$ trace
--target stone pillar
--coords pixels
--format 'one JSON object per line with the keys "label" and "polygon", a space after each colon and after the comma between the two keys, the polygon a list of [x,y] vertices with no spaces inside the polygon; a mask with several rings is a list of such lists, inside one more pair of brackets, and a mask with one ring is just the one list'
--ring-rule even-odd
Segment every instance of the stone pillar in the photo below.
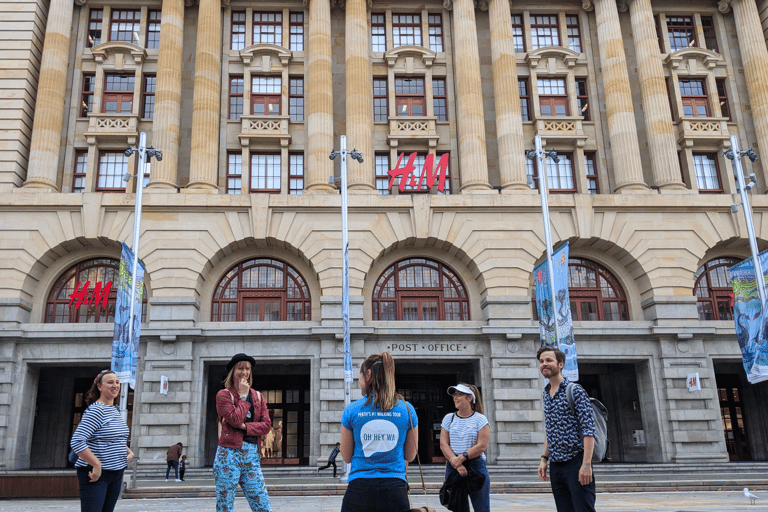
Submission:
{"label": "stone pillar", "polygon": [[373,169],[374,158],[372,142],[373,124],[371,89],[372,75],[370,59],[370,45],[367,18],[366,0],[348,0],[346,4],[345,48],[346,55],[345,64],[346,90],[346,124],[347,148],[360,150],[365,162],[361,163],[348,159],[347,164],[348,188],[350,192],[372,193],[376,192]]}
{"label": "stone pillar", "polygon": [[190,180],[186,191],[193,192],[215,193],[218,189],[217,180],[219,164],[218,157],[220,123],[222,31],[221,22],[221,0],[200,0],[198,18],[191,139]]}
{"label": "stone pillar", "polygon": [[511,191],[533,191],[527,182],[524,148],[523,132],[514,46],[510,20],[511,16],[509,0],[491,0],[489,6],[492,61],[499,165],[502,190]]}
{"label": "stone pillar", "polygon": [[[311,192],[334,192],[335,188],[328,183],[328,177],[334,174],[333,162],[328,158],[334,146],[333,129],[333,91],[330,0],[309,0],[309,19],[307,57],[308,68],[307,127],[308,134],[307,147],[307,179],[306,191]],[[370,90],[370,84],[367,84],[366,91]],[[374,155],[364,155],[372,159]],[[370,44],[366,41],[366,50]]]}
{"label": "stone pillar", "polygon": [[33,189],[37,191],[58,192],[58,167],[60,154],[68,70],[73,13],[73,0],[51,0],[49,9],[36,99],[27,177],[23,187],[28,190]]}
{"label": "stone pillar", "polygon": [[654,182],[662,192],[673,191],[677,193],[688,189],[682,181],[668,95],[650,0],[631,0],[629,4],[633,36],[636,52],[642,104]]}
{"label": "stone pillar", "polygon": [[457,108],[458,112],[457,124],[461,186],[462,193],[474,193],[492,190],[488,180],[482,89],[477,34],[473,0],[454,0],[453,5],[453,33],[455,40],[454,58],[455,66]]}
{"label": "stone pillar", "polygon": [[[733,8],[738,40],[752,115],[760,157],[762,159],[768,158],[768,53],[760,22],[760,17],[754,0],[731,0],[730,4]],[[768,165],[762,164],[763,178],[768,180]],[[720,2],[721,10],[728,9],[724,2]]]}
{"label": "stone pillar", "polygon": [[182,54],[183,42],[184,0],[164,0],[162,6],[160,39],[153,125],[153,146],[163,151],[163,159],[152,163],[150,180],[146,188],[147,192],[164,191],[172,191],[178,186],[178,156],[180,143]]}
{"label": "stone pillar", "polygon": [[634,193],[648,189],[644,181],[630,85],[616,0],[594,0],[600,55],[600,62],[606,99],[606,110],[615,182],[615,193]]}

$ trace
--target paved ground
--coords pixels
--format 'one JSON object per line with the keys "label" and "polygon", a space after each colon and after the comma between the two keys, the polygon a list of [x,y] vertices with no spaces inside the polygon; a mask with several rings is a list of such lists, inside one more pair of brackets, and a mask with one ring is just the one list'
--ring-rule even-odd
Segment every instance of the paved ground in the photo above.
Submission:
{"label": "paved ground", "polygon": [[[764,499],[752,506],[742,492],[724,491],[717,492],[609,493],[598,494],[597,509],[601,512],[655,511],[660,512],[768,512],[768,492],[760,491],[756,492]],[[173,499],[125,499],[118,502],[115,512],[199,512],[215,510],[215,498],[177,498]],[[273,511],[278,512],[339,512],[342,496],[293,497],[287,496],[276,496],[271,498]],[[507,494],[491,496],[491,510],[495,512],[502,511],[555,511],[554,503],[550,494]],[[76,512],[80,509],[78,500],[0,500],[0,511],[5,512]],[[249,508],[244,498],[238,496],[234,512],[248,512]],[[437,503],[437,497],[430,496],[429,502],[438,512],[446,510]],[[414,498],[414,505],[419,506],[423,504],[424,496]]]}

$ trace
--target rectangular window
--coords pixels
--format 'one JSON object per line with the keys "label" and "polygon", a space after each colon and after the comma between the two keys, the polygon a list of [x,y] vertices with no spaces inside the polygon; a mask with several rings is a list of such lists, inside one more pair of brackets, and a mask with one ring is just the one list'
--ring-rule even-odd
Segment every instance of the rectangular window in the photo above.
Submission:
{"label": "rectangular window", "polygon": [[302,195],[304,187],[304,153],[291,153],[289,156],[289,194],[294,195]]}
{"label": "rectangular window", "polygon": [[128,157],[125,156],[124,151],[118,151],[114,152],[106,151],[99,154],[99,164],[96,191],[109,192],[125,192],[125,184],[123,180],[124,173],[128,172]]}
{"label": "rectangular window", "polygon": [[538,78],[537,81],[541,114],[543,116],[568,116],[568,101],[565,80],[561,78]]}
{"label": "rectangular window", "polygon": [[110,29],[110,41],[118,41],[135,44],[139,45],[140,20],[141,10],[112,10],[112,19]]}
{"label": "rectangular window", "polygon": [[152,119],[154,114],[155,104],[156,78],[155,76],[144,75],[142,99],[142,118],[147,119]]}
{"label": "rectangular window", "polygon": [[395,79],[395,88],[397,116],[426,116],[426,104],[424,88],[424,79],[415,77],[399,77]]}
{"label": "rectangular window", "polygon": [[244,77],[230,77],[229,94],[229,120],[239,120],[243,112]]}
{"label": "rectangular window", "polygon": [[251,102],[253,115],[281,115],[281,77],[277,76],[252,76],[252,89]]}
{"label": "rectangular window", "polygon": [[387,83],[387,78],[373,78],[373,97],[374,117],[374,121],[379,122],[386,122],[388,118],[388,106]]}
{"label": "rectangular window", "polygon": [[242,194],[242,153],[229,153],[228,156],[227,179],[227,194]]}
{"label": "rectangular window", "polygon": [[436,52],[443,52],[443,39],[442,18],[441,14],[429,14],[428,17],[430,49]]}
{"label": "rectangular window", "polygon": [[290,12],[290,51],[304,51],[304,19],[303,12]]}
{"label": "rectangular window", "polygon": [[553,193],[576,193],[576,188],[574,178],[574,172],[572,155],[568,153],[558,153],[559,162],[555,162],[551,159],[546,159],[546,165],[549,191]]}
{"label": "rectangular window", "polygon": [[146,154],[146,160],[144,168],[144,175],[142,187],[146,187],[150,180],[151,174],[151,159],[148,154],[147,156]]}
{"label": "rectangular window", "polygon": [[598,194],[600,193],[596,162],[596,156],[594,152],[585,152],[584,154],[585,174],[588,188],[587,192],[590,194]]}
{"label": "rectangular window", "polygon": [[88,113],[93,111],[95,84],[95,76],[92,74],[84,74],[83,79],[81,95],[80,117],[87,117]]}
{"label": "rectangular window", "polygon": [[[425,155],[416,155],[413,164],[414,168],[410,176],[401,177],[400,180],[404,179],[407,180],[404,192],[415,193],[425,192],[425,190],[420,190],[418,186],[422,176],[425,159]],[[405,163],[410,155],[404,155],[403,160],[403,166]],[[411,181],[411,175],[414,179],[415,185],[410,185]]]}
{"label": "rectangular window", "polygon": [[530,96],[529,83],[527,78],[518,78],[518,87],[520,100],[521,114],[522,121],[531,121],[532,117],[531,115],[530,100]]}
{"label": "rectangular window", "polygon": [[87,165],[87,160],[88,152],[77,150],[75,156],[75,164],[73,172],[72,193],[83,193],[85,190],[85,184]]}
{"label": "rectangular window", "polygon": [[88,34],[87,36],[86,47],[90,48],[102,43],[103,9],[90,9],[89,14]]}
{"label": "rectangular window", "polygon": [[246,16],[246,12],[233,11],[231,15],[231,50],[242,50],[245,46]]}
{"label": "rectangular window", "polygon": [[281,159],[280,154],[253,154],[251,157],[251,173],[250,192],[261,192],[280,193],[281,179],[280,175],[281,169]]}
{"label": "rectangular window", "polygon": [[386,32],[385,15],[382,13],[375,13],[371,15],[371,24],[372,46],[372,51],[377,52],[386,52]]}
{"label": "rectangular window", "polygon": [[717,88],[720,107],[722,117],[726,117],[730,121],[732,121],[731,117],[731,113],[728,99],[726,86],[725,79],[716,79]]}
{"label": "rectangular window", "polygon": [[444,78],[437,78],[432,80],[433,90],[433,98],[434,114],[438,121],[447,121],[447,103],[446,84]]}
{"label": "rectangular window", "polygon": [[701,16],[703,36],[704,36],[703,47],[709,50],[719,53],[719,51],[713,17],[709,16]]}
{"label": "rectangular window", "polygon": [[393,43],[394,47],[405,46],[409,45],[418,46],[422,46],[421,29],[421,20],[419,14],[392,14]]}
{"label": "rectangular window", "polygon": [[150,10],[148,14],[147,39],[146,44],[146,49],[158,49],[160,40],[161,18],[161,10]]}
{"label": "rectangular window", "polygon": [[558,28],[557,15],[530,15],[531,28],[532,48],[534,50],[545,47],[552,46],[560,46],[560,42]]}
{"label": "rectangular window", "polygon": [[[450,154],[435,154],[432,159],[432,175],[435,180],[431,189],[427,189],[427,177],[424,167],[427,160],[426,155],[416,155],[413,164],[414,168],[410,176],[404,177],[399,179],[407,179],[404,192],[411,193],[420,193],[429,194],[434,189],[438,195],[448,195],[451,193],[450,180]],[[437,175],[438,170],[445,175],[444,182],[444,191],[439,191],[440,176]],[[439,169],[438,165],[441,159],[445,155],[448,165],[443,169]],[[405,165],[405,160],[406,156],[404,156],[404,162],[400,165]],[[415,184],[411,185],[412,180]],[[395,182],[394,186],[399,184]],[[422,182],[422,174],[424,176]]]}
{"label": "rectangular window", "polygon": [[578,53],[582,53],[582,49],[580,35],[579,19],[578,15],[568,15],[566,18],[566,27],[569,45],[570,49]]}
{"label": "rectangular window", "polygon": [[[446,154],[448,159],[447,161],[448,163],[445,171],[444,192],[440,192],[436,185],[434,188],[437,189],[437,195],[450,195],[451,193],[450,165],[450,158],[449,154]],[[443,155],[441,154],[436,154],[434,159],[435,167],[437,167],[437,165]],[[439,178],[435,179],[439,185]]]}
{"label": "rectangular window", "polygon": [[389,154],[377,153],[375,156],[375,175],[376,187],[380,195],[389,195],[390,191],[388,190],[389,178],[388,172],[390,169]]}
{"label": "rectangular window", "polygon": [[669,37],[670,47],[671,52],[672,52],[693,46],[695,42],[693,18],[690,16],[669,16],[666,20]]}
{"label": "rectangular window", "polygon": [[273,44],[278,46],[282,46],[282,12],[253,12],[253,44]]}
{"label": "rectangular window", "polygon": [[683,117],[706,117],[710,116],[708,98],[704,80],[697,79],[691,80],[679,80],[679,85],[683,109]]}
{"label": "rectangular window", "polygon": [[693,159],[698,189],[700,193],[722,193],[723,191],[718,169],[717,154],[694,154]]}
{"label": "rectangular window", "polygon": [[514,50],[517,53],[525,53],[525,44],[524,31],[523,16],[519,14],[511,15],[512,31]]}
{"label": "rectangular window", "polygon": [[109,74],[105,76],[104,103],[102,112],[109,114],[129,114],[132,112],[135,75],[123,75]]}
{"label": "rectangular window", "polygon": [[585,121],[590,121],[590,112],[588,96],[587,79],[576,79],[575,83],[576,87],[577,95],[577,103],[579,111],[579,115],[583,116]]}
{"label": "rectangular window", "polygon": [[300,121],[304,120],[304,82],[303,77],[290,77],[289,96],[289,113],[291,121]]}

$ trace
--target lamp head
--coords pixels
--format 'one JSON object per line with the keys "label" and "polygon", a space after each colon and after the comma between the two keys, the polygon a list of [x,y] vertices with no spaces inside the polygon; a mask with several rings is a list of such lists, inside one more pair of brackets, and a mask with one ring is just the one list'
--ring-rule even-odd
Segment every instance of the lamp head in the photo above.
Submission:
{"label": "lamp head", "polygon": [[526,153],[526,157],[531,160],[535,160],[537,156],[537,154],[535,150],[530,150]]}
{"label": "lamp head", "polygon": [[130,157],[133,154],[134,150],[134,149],[129,147],[124,153],[126,157]]}
{"label": "lamp head", "polygon": [[738,204],[732,204],[730,208],[732,214],[737,214],[738,212]]}
{"label": "lamp head", "polygon": [[329,156],[329,159],[333,161],[337,157],[339,153],[338,153],[334,148]]}
{"label": "lamp head", "polygon": [[755,162],[758,160],[758,156],[755,152],[754,149],[749,149],[746,153],[746,154],[751,162]]}
{"label": "lamp head", "polygon": [[124,182],[128,182],[132,176],[129,172],[125,172],[123,175],[123,180]]}

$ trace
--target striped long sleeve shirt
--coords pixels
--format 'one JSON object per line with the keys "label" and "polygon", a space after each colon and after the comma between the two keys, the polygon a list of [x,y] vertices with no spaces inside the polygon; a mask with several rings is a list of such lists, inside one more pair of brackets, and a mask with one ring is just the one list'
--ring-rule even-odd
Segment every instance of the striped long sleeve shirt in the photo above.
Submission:
{"label": "striped long sleeve shirt", "polygon": [[[122,417],[118,406],[111,406],[103,404],[97,401],[90,405],[85,411],[79,424],[73,435],[70,443],[75,452],[79,453],[89,448],[99,460],[104,470],[117,470],[124,469],[127,465],[127,442],[129,434],[129,429]],[[85,467],[89,465],[79,457],[74,467]]]}

